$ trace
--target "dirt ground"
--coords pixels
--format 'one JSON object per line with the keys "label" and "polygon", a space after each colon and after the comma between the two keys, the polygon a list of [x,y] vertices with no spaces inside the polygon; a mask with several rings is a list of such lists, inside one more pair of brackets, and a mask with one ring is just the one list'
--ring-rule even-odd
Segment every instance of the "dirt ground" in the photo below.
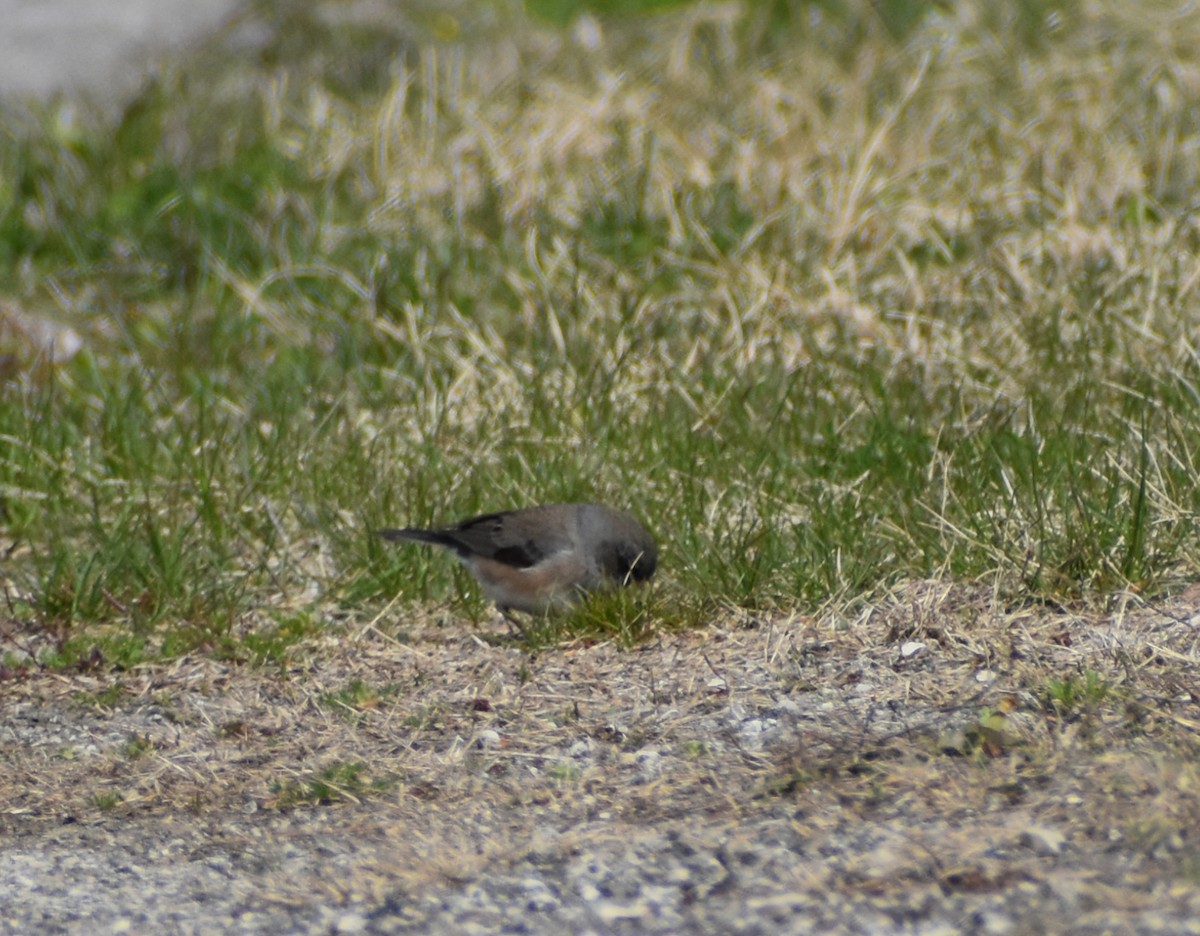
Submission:
{"label": "dirt ground", "polygon": [[[732,618],[703,632],[667,635],[632,651],[595,643],[539,652],[444,617],[330,622],[326,637],[299,644],[284,666],[256,667],[197,657],[125,672],[6,670],[0,686],[0,887],[2,932],[511,932],[1200,933],[1199,618],[1193,596],[1151,610],[1131,603],[1103,612],[1008,607],[988,589],[914,582],[854,612]],[[26,652],[34,638],[9,619],[1,636],[9,653]]]}

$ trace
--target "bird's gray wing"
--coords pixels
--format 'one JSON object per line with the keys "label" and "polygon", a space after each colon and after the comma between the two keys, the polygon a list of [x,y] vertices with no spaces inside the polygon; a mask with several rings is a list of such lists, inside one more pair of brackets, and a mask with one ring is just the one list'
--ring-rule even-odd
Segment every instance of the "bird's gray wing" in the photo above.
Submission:
{"label": "bird's gray wing", "polygon": [[540,507],[525,510],[487,514],[469,519],[452,528],[437,531],[444,541],[453,541],[455,549],[465,554],[481,556],[517,568],[529,568],[551,556],[572,548],[568,532],[545,523]]}

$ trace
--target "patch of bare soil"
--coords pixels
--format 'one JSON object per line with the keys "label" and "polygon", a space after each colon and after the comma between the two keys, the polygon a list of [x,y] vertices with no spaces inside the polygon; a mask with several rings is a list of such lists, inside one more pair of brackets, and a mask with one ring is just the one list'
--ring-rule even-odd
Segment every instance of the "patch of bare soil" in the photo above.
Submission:
{"label": "patch of bare soil", "polygon": [[124,673],[8,671],[0,685],[0,884],[2,932],[158,932],[889,933],[1200,932],[1200,685],[1200,614],[1189,596],[1155,609],[1125,605],[1105,613],[1006,607],[987,589],[915,582],[856,612],[730,619],[703,632],[669,635],[636,650],[582,644],[532,655],[515,643],[489,643],[469,627],[432,621],[360,626],[303,646],[285,668],[252,668],[198,657]]}

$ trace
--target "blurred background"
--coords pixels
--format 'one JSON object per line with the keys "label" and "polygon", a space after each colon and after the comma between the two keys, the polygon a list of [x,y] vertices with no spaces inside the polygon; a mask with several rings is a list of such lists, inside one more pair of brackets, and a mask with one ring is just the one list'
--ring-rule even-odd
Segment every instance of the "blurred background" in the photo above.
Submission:
{"label": "blurred background", "polygon": [[43,98],[61,91],[86,91],[114,103],[135,90],[147,69],[160,57],[209,36],[231,17],[241,5],[237,0],[0,0],[0,93],[8,97],[29,95]]}

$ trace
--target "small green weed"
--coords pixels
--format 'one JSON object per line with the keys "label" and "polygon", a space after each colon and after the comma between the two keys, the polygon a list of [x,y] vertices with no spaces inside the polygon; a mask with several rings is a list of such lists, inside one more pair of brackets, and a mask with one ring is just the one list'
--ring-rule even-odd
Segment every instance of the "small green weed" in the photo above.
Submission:
{"label": "small green weed", "polygon": [[1056,714],[1063,717],[1093,713],[1110,696],[1112,686],[1097,673],[1090,669],[1077,676],[1050,679],[1039,693],[1045,705]]}
{"label": "small green weed", "polygon": [[101,709],[111,709],[116,706],[121,699],[126,696],[127,690],[120,681],[115,680],[102,688],[86,693],[77,693],[74,698],[85,705]]}
{"label": "small green weed", "polygon": [[408,714],[401,720],[401,725],[406,728],[418,731],[425,730],[432,730],[438,726],[445,714],[445,708],[441,705],[429,705],[420,707],[415,711]]}
{"label": "small green weed", "polygon": [[148,736],[144,736],[134,733],[129,738],[124,747],[124,754],[127,759],[131,760],[135,760],[154,750],[155,746],[153,742]]}
{"label": "small green weed", "polygon": [[123,798],[119,793],[111,792],[94,794],[92,798],[92,803],[94,807],[103,812],[109,812],[115,809],[123,802]]}
{"label": "small green weed", "polygon": [[386,789],[391,781],[383,779],[368,780],[366,765],[358,762],[342,762],[323,768],[315,778],[297,781],[277,781],[270,786],[278,808],[287,808],[304,805],[325,805],[344,800],[356,801],[366,795]]}
{"label": "small green weed", "polygon": [[579,766],[572,762],[566,761],[559,761],[547,768],[546,775],[552,779],[562,784],[570,784],[579,780],[582,776],[582,772]]}

